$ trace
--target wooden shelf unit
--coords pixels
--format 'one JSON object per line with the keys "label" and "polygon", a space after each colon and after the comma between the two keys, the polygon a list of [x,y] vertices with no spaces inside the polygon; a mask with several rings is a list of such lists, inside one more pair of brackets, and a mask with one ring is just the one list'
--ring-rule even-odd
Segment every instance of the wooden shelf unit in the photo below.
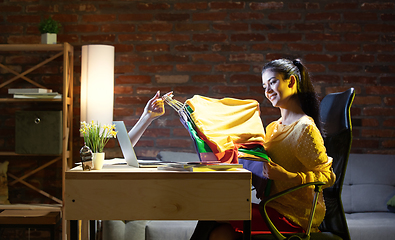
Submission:
{"label": "wooden shelf unit", "polygon": [[[24,103],[28,104],[34,102],[39,102],[45,104],[45,102],[57,102],[62,103],[62,132],[63,136],[62,143],[62,155],[53,156],[53,160],[19,177],[13,175],[8,172],[8,182],[14,184],[19,182],[30,188],[55,201],[57,204],[52,204],[43,208],[42,205],[31,205],[31,207],[26,207],[26,205],[13,204],[9,205],[0,205],[0,211],[10,209],[15,210],[26,211],[26,218],[22,217],[25,220],[20,222],[26,225],[29,211],[40,209],[46,211],[50,210],[50,216],[58,216],[54,212],[61,212],[60,216],[64,216],[65,206],[63,199],[65,198],[65,171],[71,168],[72,162],[72,146],[73,118],[73,84],[74,48],[67,42],[62,44],[0,44],[0,52],[43,52],[50,53],[52,56],[25,71],[20,73],[0,63],[0,69],[16,75],[12,78],[0,83],[0,88],[5,88],[11,83],[18,79],[22,79],[32,84],[32,87],[45,88],[46,87],[27,77],[28,74],[39,68],[49,62],[63,55],[63,72],[62,95],[62,99],[26,99],[0,98],[0,103],[5,104],[20,103]],[[24,180],[27,177],[60,160],[62,161],[62,199],[58,199],[47,193],[35,187]],[[37,157],[40,155],[21,154],[17,154],[13,152],[0,152],[0,156],[33,156]],[[62,217],[62,238],[66,240],[66,221]],[[38,219],[31,217],[33,223]],[[44,155],[50,157],[52,155]],[[14,223],[18,223],[17,219]]]}

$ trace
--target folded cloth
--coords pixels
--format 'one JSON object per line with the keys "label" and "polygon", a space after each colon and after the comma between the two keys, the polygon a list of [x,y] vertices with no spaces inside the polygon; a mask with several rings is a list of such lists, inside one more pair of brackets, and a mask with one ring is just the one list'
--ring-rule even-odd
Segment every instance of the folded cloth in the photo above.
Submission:
{"label": "folded cloth", "polygon": [[219,161],[223,162],[234,163],[238,163],[238,148],[242,146],[246,147],[250,144],[263,144],[265,135],[264,128],[260,116],[259,103],[254,100],[243,100],[231,98],[215,99],[196,95],[192,98],[187,100],[186,103],[192,110],[191,117],[195,125],[195,129],[199,136],[211,149]]}

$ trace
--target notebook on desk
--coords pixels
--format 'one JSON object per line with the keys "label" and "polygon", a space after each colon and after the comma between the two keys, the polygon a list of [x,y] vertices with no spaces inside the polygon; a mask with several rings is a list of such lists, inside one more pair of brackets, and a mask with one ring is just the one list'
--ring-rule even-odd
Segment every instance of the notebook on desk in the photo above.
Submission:
{"label": "notebook on desk", "polygon": [[137,158],[132,144],[130,139],[125,125],[123,121],[112,121],[115,126],[115,131],[117,131],[117,138],[123,154],[125,160],[128,165],[133,167],[140,168],[145,168],[150,167],[155,168],[162,165],[166,163],[161,161],[139,160]]}

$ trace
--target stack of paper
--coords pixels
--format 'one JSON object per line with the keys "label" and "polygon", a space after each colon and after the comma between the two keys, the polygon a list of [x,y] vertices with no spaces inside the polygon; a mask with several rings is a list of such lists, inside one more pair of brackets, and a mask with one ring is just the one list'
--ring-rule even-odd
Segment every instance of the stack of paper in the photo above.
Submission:
{"label": "stack of paper", "polygon": [[177,163],[169,163],[158,167],[158,170],[162,170],[181,171],[204,172],[205,171],[224,171],[235,170],[238,168],[243,168],[243,165],[241,164],[222,163],[218,162],[212,163],[198,162],[181,162]]}
{"label": "stack of paper", "polygon": [[10,88],[9,90],[8,88],[8,93],[13,95],[14,98],[48,98],[59,99],[63,96],[62,95],[56,92],[52,92],[52,90],[51,89],[37,88]]}

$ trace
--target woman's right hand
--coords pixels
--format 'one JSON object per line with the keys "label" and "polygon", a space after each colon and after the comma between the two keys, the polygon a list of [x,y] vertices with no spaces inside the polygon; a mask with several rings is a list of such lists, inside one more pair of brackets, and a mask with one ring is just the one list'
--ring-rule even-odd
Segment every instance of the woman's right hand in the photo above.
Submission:
{"label": "woman's right hand", "polygon": [[153,98],[148,101],[143,112],[149,114],[149,118],[152,120],[153,120],[161,116],[165,113],[164,102],[162,98],[160,98],[160,91],[158,91]]}

